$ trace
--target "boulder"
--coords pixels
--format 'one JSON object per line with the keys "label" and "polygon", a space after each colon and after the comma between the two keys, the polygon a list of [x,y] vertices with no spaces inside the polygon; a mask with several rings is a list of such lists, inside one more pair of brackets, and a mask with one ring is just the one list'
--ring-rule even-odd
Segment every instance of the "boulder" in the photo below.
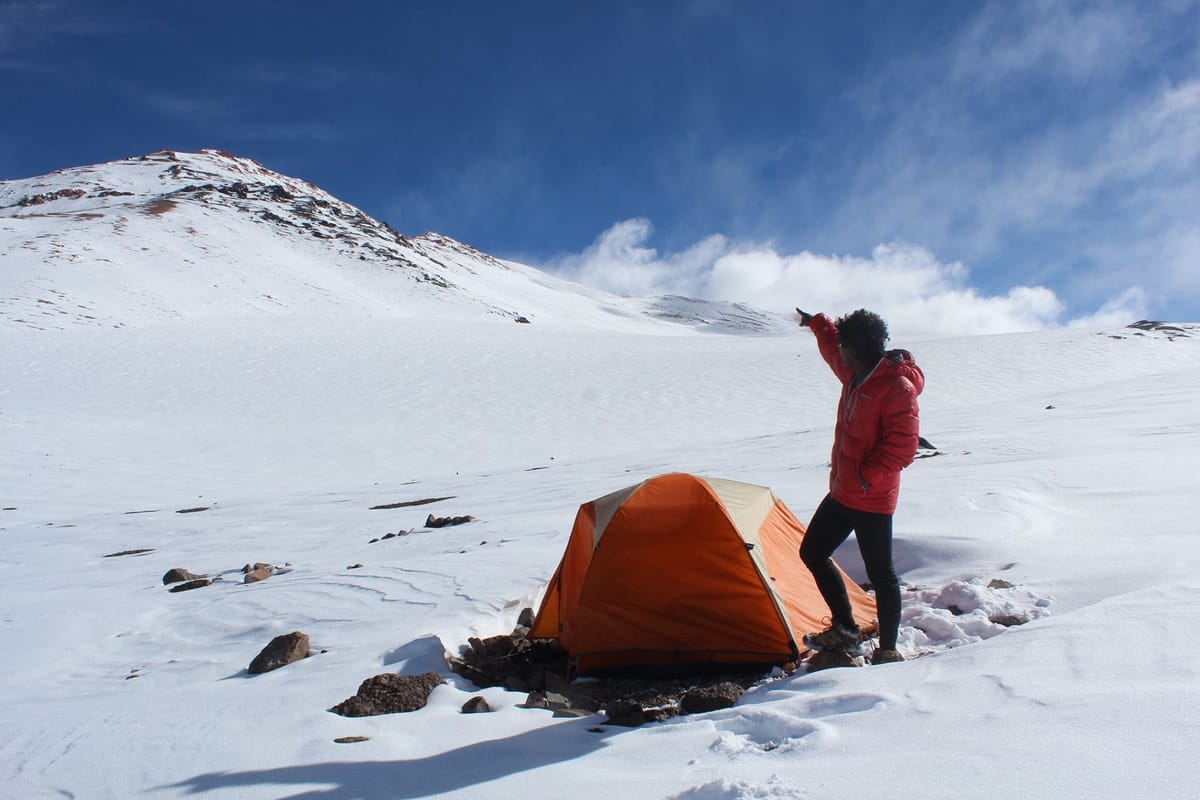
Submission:
{"label": "boulder", "polygon": [[415,711],[425,706],[432,691],[445,680],[437,673],[430,672],[413,676],[384,673],[365,680],[360,686],[356,695],[331,708],[332,712],[345,716],[367,716]]}
{"label": "boulder", "polygon": [[172,568],[163,575],[162,581],[164,585],[186,581],[202,580],[203,576],[194,574],[183,568]]}
{"label": "boulder", "polygon": [[259,674],[271,671],[307,657],[310,651],[309,637],[302,632],[296,631],[288,634],[275,637],[254,659],[248,667],[249,674]]}

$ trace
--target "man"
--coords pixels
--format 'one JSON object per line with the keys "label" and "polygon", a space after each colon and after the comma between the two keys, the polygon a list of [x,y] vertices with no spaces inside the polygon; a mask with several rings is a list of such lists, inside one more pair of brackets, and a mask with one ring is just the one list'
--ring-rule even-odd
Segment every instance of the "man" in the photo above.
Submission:
{"label": "man", "polygon": [[889,335],[885,321],[875,314],[862,308],[834,321],[823,314],[811,315],[797,308],[800,324],[813,330],[820,352],[842,384],[831,461],[830,490],[815,512],[800,549],[800,557],[812,574],[832,614],[831,626],[822,632],[804,636],[805,644],[814,649],[836,650],[856,647],[864,636],[854,620],[845,586],[830,556],[854,531],[869,580],[874,588],[878,616],[879,644],[872,655],[873,665],[904,660],[896,648],[901,611],[900,589],[892,558],[892,516],[897,505],[901,470],[913,462],[919,439],[919,415],[917,398],[924,386],[924,375],[907,350],[884,350]]}

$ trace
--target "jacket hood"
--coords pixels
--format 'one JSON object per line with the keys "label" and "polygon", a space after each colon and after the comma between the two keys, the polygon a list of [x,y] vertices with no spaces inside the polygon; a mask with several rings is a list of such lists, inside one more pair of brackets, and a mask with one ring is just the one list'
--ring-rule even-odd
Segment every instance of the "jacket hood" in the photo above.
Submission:
{"label": "jacket hood", "polygon": [[910,352],[903,349],[894,349],[885,352],[884,357],[877,366],[874,374],[893,374],[905,377],[912,383],[918,396],[923,390],[925,381],[923,373]]}

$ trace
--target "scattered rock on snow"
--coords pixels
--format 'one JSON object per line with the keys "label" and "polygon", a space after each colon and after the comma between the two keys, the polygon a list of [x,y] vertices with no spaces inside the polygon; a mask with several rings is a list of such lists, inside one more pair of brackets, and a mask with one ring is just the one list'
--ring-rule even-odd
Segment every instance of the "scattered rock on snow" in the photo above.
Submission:
{"label": "scattered rock on snow", "polygon": [[262,674],[282,667],[307,657],[310,652],[310,643],[307,634],[296,631],[288,634],[275,637],[254,659],[248,667],[249,674]]}
{"label": "scattered rock on snow", "polygon": [[453,499],[453,495],[446,497],[433,497],[417,500],[392,503],[373,506],[368,510],[385,510],[430,504],[446,500]]}
{"label": "scattered rock on snow", "polygon": [[112,558],[133,555],[138,555],[153,552],[154,548],[142,548],[138,549],[134,549],[121,551],[104,555],[103,558]]}
{"label": "scattered rock on snow", "polygon": [[243,568],[244,578],[244,583],[249,584],[265,580],[275,574],[275,569],[273,565],[261,563],[257,563],[252,566],[248,565]]}
{"label": "scattered rock on snow", "polygon": [[474,696],[464,703],[460,711],[465,714],[470,713],[487,713],[493,710],[484,697],[480,696]]}
{"label": "scattered rock on snow", "polygon": [[183,568],[172,568],[165,573],[162,578],[162,584],[167,585],[184,581],[192,581],[202,579],[203,576],[194,574]]}
{"label": "scattered rock on snow", "polygon": [[206,578],[193,580],[178,584],[168,590],[173,593],[182,592],[205,587],[211,584],[210,580]]}
{"label": "scattered rock on snow", "polygon": [[411,676],[385,673],[364,680],[355,695],[330,709],[334,713],[344,716],[367,716],[415,711],[425,706],[432,691],[445,680],[437,673],[429,672],[421,675]]}
{"label": "scattered rock on snow", "polygon": [[475,518],[469,515],[446,517],[437,517],[431,514],[429,514],[425,523],[425,527],[432,528],[439,528],[464,524],[474,520]]}
{"label": "scattered rock on snow", "polygon": [[339,744],[352,743],[357,743],[369,741],[369,737],[365,736],[347,736],[345,737],[334,738],[334,742]]}

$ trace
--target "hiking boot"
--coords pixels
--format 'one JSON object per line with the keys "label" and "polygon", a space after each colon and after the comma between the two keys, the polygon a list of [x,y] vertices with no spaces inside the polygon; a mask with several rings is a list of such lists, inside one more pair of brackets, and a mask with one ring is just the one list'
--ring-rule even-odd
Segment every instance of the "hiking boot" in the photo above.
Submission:
{"label": "hiking boot", "polygon": [[903,656],[896,649],[889,649],[877,648],[873,653],[871,659],[871,664],[876,665],[890,663],[901,662],[905,660]]}
{"label": "hiking boot", "polygon": [[803,642],[808,648],[824,651],[847,651],[856,650],[862,640],[862,631],[857,625],[850,627],[835,622],[822,632],[806,634],[803,638]]}

